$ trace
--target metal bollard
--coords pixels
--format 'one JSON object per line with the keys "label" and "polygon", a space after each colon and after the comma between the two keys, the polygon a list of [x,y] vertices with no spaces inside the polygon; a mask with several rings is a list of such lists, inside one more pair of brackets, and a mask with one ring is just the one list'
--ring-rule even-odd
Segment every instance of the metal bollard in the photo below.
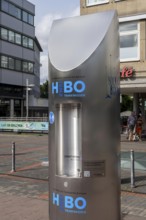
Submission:
{"label": "metal bollard", "polygon": [[15,172],[16,171],[15,168],[15,142],[12,142],[12,168],[11,172]]}
{"label": "metal bollard", "polygon": [[134,159],[134,150],[132,150],[130,151],[131,165],[131,188],[134,188],[135,186],[135,172]]}

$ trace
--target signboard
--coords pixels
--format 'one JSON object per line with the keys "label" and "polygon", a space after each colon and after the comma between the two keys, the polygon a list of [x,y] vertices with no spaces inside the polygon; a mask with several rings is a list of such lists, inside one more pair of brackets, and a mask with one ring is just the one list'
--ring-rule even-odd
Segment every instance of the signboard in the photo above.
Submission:
{"label": "signboard", "polygon": [[133,76],[134,75],[134,71],[133,67],[124,67],[121,71],[120,73],[120,77],[123,78],[129,78]]}
{"label": "signboard", "polygon": [[0,121],[0,129],[3,130],[17,130],[32,131],[48,131],[48,122],[28,122],[12,121]]}

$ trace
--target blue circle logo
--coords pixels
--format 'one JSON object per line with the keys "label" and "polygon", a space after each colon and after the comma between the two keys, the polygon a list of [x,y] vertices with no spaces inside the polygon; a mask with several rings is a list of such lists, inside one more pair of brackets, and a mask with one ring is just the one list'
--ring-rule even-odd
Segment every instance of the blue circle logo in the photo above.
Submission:
{"label": "blue circle logo", "polygon": [[52,112],[50,112],[49,115],[49,120],[50,124],[53,124],[55,119],[54,113]]}

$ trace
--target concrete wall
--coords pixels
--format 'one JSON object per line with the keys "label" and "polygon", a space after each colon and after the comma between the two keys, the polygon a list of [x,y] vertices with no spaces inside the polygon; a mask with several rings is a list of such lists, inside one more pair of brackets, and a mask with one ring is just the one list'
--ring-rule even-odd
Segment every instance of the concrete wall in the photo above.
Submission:
{"label": "concrete wall", "polygon": [[83,14],[96,13],[94,12],[109,10],[114,9],[118,11],[119,16],[125,16],[131,14],[139,14],[146,13],[146,1],[144,0],[127,0],[119,1],[115,2],[114,0],[109,0],[109,3],[102,4],[94,6],[86,6],[86,0],[80,0],[80,4],[81,12],[82,16]]}
{"label": "concrete wall", "polygon": [[[140,25],[140,59],[137,61],[121,62],[120,67],[122,70],[124,66],[128,67],[132,67],[135,71],[134,78],[130,79],[122,79],[121,82],[121,92],[127,94],[135,92],[141,92],[146,93],[146,19],[141,19],[138,21]],[[90,6],[86,6],[86,0],[80,0],[80,7],[81,15],[87,14],[94,13],[107,10],[113,10],[113,9],[117,10],[117,12],[119,16],[119,18],[125,18],[128,16],[141,15],[145,15],[146,18],[146,1],[144,0],[127,0],[119,1],[115,2],[114,0],[109,0],[109,3],[102,4]]]}

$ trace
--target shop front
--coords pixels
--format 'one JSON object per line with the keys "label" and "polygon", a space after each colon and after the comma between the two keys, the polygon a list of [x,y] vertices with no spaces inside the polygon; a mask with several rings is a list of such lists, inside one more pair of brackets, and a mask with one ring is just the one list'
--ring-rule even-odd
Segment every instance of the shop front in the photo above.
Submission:
{"label": "shop front", "polygon": [[133,111],[135,111],[137,115],[140,114],[141,114],[144,122],[144,127],[146,127],[146,110],[145,106],[146,100],[146,71],[138,69],[138,67],[131,64],[124,66],[122,66],[120,74],[121,81],[120,82],[121,94],[125,94],[131,96],[131,97],[133,100]]}

